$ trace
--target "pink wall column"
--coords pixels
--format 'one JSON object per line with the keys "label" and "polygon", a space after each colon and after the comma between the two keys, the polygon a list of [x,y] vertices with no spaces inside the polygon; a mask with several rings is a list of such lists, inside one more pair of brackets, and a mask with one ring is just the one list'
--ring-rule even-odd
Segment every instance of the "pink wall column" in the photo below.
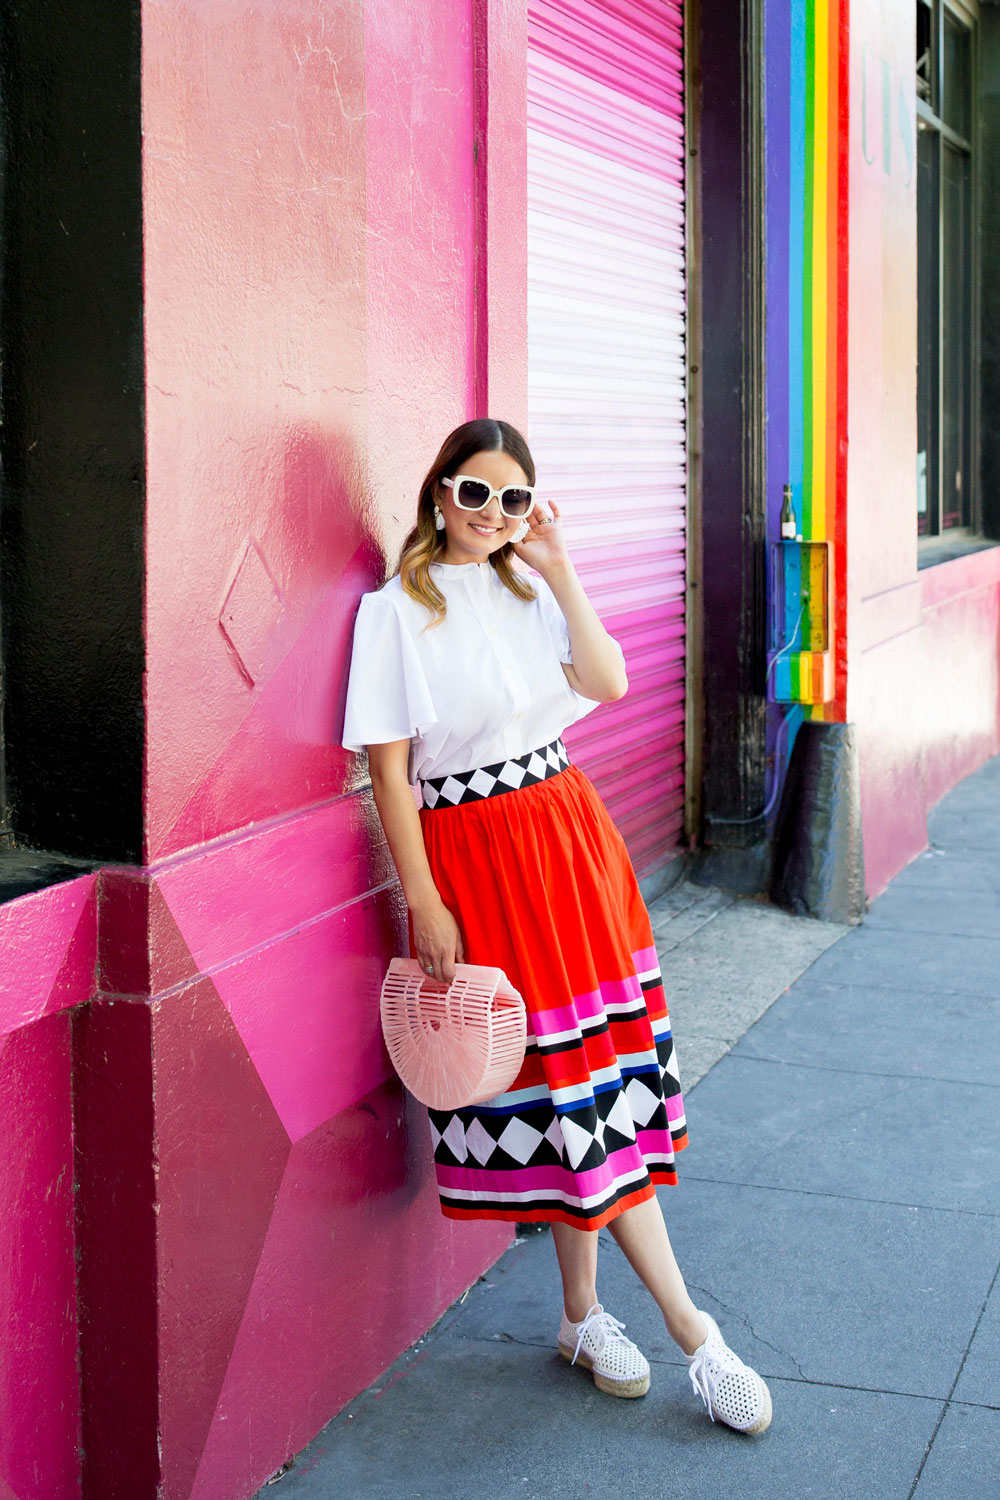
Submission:
{"label": "pink wall column", "polygon": [[[164,1497],[247,1497],[448,1305],[510,1243],[510,1226],[456,1225],[439,1214],[425,1112],[406,1101],[379,1038],[376,995],[389,956],[406,950],[402,898],[357,761],[339,748],[347,657],[358,596],[381,579],[412,517],[418,481],[447,431],[485,400],[522,417],[523,329],[497,311],[524,303],[518,255],[493,256],[484,212],[500,181],[487,175],[489,133],[516,141],[524,93],[504,86],[507,68],[523,65],[523,41],[499,0],[441,7],[428,0],[305,0],[279,7],[235,0],[180,6],[149,0],[143,6],[147,411],[148,974],[139,981],[150,1009],[157,1192],[159,1419]],[[477,163],[475,55],[496,80]]]}
{"label": "pink wall column", "polygon": [[996,657],[1000,638],[1000,547],[918,571],[916,522],[916,149],[912,45],[913,12],[908,0],[851,0],[850,233],[848,536],[848,718],[860,726],[863,830],[868,896],[875,897],[898,870],[927,845],[927,810],[959,779],[1000,748],[1000,686]]}
{"label": "pink wall column", "polygon": [[80,1403],[72,1097],[72,1011],[92,996],[96,961],[96,877],[89,875],[0,905],[0,1199],[5,1207],[0,1222],[0,1500],[68,1500],[79,1495]]}
{"label": "pink wall column", "polygon": [[503,417],[527,435],[528,419],[527,319],[527,235],[523,232],[528,210],[527,161],[528,26],[526,6],[503,0],[473,0],[475,181],[474,406],[469,415]]}

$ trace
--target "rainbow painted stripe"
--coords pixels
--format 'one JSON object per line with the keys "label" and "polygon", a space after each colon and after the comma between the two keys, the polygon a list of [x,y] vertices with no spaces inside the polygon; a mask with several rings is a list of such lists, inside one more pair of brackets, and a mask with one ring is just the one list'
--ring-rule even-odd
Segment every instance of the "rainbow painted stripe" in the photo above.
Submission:
{"label": "rainbow painted stripe", "polygon": [[[848,0],[772,0],[767,13],[770,88],[768,106],[769,167],[788,166],[785,181],[779,185],[778,171],[769,170],[769,313],[780,331],[769,330],[770,356],[787,365],[787,381],[769,389],[773,420],[784,428],[784,441],[768,446],[769,493],[776,498],[772,535],[776,536],[782,484],[788,478],[803,539],[832,542],[829,651],[807,649],[820,636],[819,590],[805,593],[808,601],[801,623],[796,591],[791,591],[785,641],[791,640],[798,623],[800,648],[787,653],[774,664],[775,698],[807,704],[811,718],[844,718],[847,401],[848,154]],[[784,296],[770,296],[784,266]]]}

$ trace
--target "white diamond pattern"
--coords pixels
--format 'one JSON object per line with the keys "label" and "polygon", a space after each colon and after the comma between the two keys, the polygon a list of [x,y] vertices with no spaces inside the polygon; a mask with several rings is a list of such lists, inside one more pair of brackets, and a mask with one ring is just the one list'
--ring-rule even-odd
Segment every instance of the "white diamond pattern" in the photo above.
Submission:
{"label": "white diamond pattern", "polygon": [[565,1145],[561,1129],[559,1117],[555,1115],[545,1133],[546,1138],[561,1158],[565,1155]]}
{"label": "white diamond pattern", "polygon": [[625,1093],[619,1093],[614,1104],[607,1118],[606,1125],[622,1136],[632,1140],[635,1140],[635,1126]]}
{"label": "white diamond pattern", "polygon": [[544,1137],[541,1132],[515,1116],[511,1120],[500,1136],[498,1142],[500,1149],[523,1165],[529,1161]]}
{"label": "white diamond pattern", "polygon": [[465,1139],[468,1150],[481,1165],[485,1165],[496,1149],[496,1144],[477,1118],[465,1132]]}
{"label": "white diamond pattern", "polygon": [[456,1114],[452,1118],[443,1134],[442,1138],[458,1161],[463,1164],[466,1160],[468,1155],[465,1137],[465,1131],[459,1118]]}
{"label": "white diamond pattern", "polygon": [[638,1077],[631,1079],[625,1090],[633,1118],[637,1126],[644,1126],[648,1123],[655,1111],[659,1102],[658,1098]]}
{"label": "white diamond pattern", "polygon": [[591,1132],[583,1128],[567,1117],[562,1117],[561,1126],[565,1144],[567,1157],[571,1168],[575,1170],[586,1155],[591,1146],[593,1139]]}

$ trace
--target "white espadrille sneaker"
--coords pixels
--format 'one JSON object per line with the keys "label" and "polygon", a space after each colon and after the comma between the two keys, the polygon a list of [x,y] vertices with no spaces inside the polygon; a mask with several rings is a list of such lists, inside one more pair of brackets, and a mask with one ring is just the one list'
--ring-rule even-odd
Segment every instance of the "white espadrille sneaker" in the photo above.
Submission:
{"label": "white espadrille sneaker", "polygon": [[757,1373],[743,1362],[727,1345],[713,1317],[703,1310],[698,1309],[708,1328],[707,1339],[690,1355],[685,1355],[692,1384],[705,1403],[713,1422],[717,1419],[737,1430],[750,1434],[759,1434],[769,1426],[772,1415],[772,1404],[768,1387]]}
{"label": "white espadrille sneaker", "polygon": [[558,1339],[559,1353],[572,1363],[578,1363],[591,1372],[596,1386],[602,1391],[619,1397],[634,1398],[646,1394],[650,1384],[650,1367],[645,1357],[633,1342],[625,1337],[621,1331],[625,1325],[606,1312],[600,1303],[595,1303],[584,1319],[577,1323],[570,1322],[563,1311]]}

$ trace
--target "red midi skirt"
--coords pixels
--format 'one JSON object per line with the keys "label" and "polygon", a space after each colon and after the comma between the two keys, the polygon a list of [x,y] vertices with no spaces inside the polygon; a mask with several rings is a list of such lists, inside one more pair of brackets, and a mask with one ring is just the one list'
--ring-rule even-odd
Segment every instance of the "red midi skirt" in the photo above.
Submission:
{"label": "red midi skirt", "polygon": [[508,1090],[483,1103],[454,1111],[428,1110],[441,1210],[448,1218],[562,1222],[595,1231],[631,1206],[653,1196],[655,1184],[676,1184],[675,1155],[689,1143],[670,1022],[650,921],[623,839],[589,777],[573,763],[558,772],[495,795],[420,809],[422,831],[432,876],[463,937],[465,962],[501,967],[526,1001],[528,1038],[523,1067]]}

